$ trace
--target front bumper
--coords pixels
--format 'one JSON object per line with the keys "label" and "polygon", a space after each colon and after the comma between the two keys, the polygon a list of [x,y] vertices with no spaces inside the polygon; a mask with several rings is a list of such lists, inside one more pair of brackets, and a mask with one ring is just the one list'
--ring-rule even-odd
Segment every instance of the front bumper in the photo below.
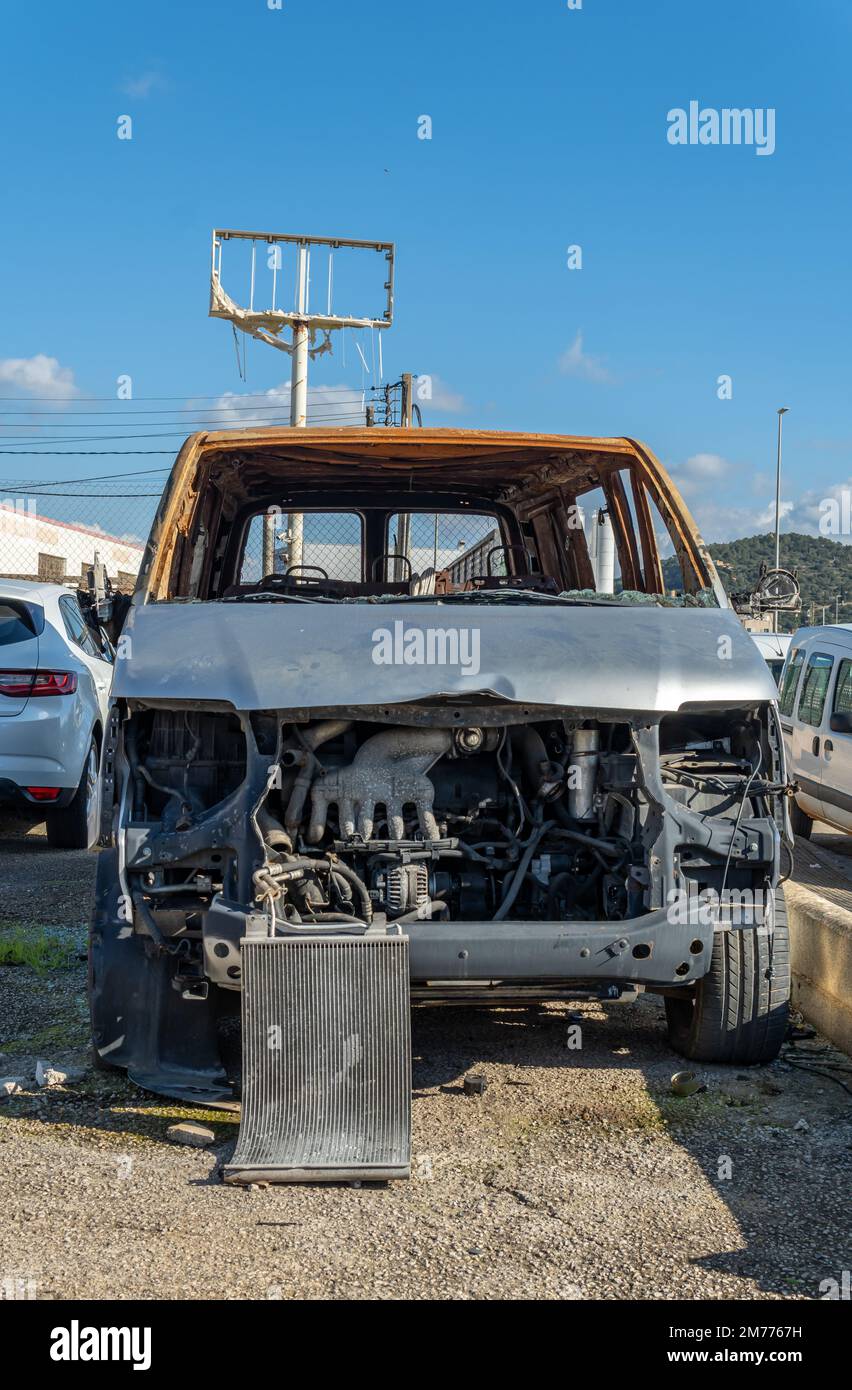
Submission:
{"label": "front bumper", "polygon": [[[134,926],[127,922],[115,848],[99,855],[95,914],[90,939],[90,996],[95,1046],[104,1062],[126,1068],[132,1080],[147,1089],[187,1100],[220,1102],[234,1095],[220,1053],[222,1009],[229,992],[241,989],[242,941],[251,934],[242,905],[216,898],[203,920],[203,974],[193,983],[180,956],[159,951],[138,917]],[[625,922],[525,922],[407,923],[402,931],[409,939],[411,997],[457,998],[467,986],[473,994],[503,997],[514,988],[528,1000],[591,994],[605,999],[623,996],[637,986],[671,989],[687,987],[709,969],[714,922],[675,922],[662,910]]]}
{"label": "front bumper", "polygon": [[[706,974],[710,964],[714,926],[709,914],[690,914],[692,921],[672,920],[670,909],[664,908],[631,920],[586,922],[438,921],[408,922],[401,929],[409,939],[410,977],[413,986],[437,986],[444,981],[472,985],[581,983],[594,988],[611,983],[657,987],[686,986]],[[246,934],[246,914],[236,905],[216,898],[204,921],[205,974],[215,983],[231,989],[239,987],[240,942]]]}
{"label": "front bumper", "polygon": [[673,924],[666,908],[631,920],[611,922],[435,922],[407,923],[404,929],[410,940],[411,983],[426,984],[443,981],[532,983],[537,982],[628,982],[652,987],[690,984],[709,970],[714,926],[695,923]]}

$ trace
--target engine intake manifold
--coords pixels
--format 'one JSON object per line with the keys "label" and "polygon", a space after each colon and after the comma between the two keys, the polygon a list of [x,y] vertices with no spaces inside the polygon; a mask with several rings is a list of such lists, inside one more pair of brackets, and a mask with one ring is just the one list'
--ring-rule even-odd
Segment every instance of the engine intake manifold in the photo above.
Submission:
{"label": "engine intake manifold", "polygon": [[329,805],[337,805],[342,839],[350,839],[356,832],[364,841],[372,838],[377,805],[384,805],[391,840],[405,839],[403,812],[406,806],[415,806],[420,828],[427,840],[438,840],[439,832],[433,811],[434,787],[426,773],[452,746],[451,730],[400,727],[385,730],[364,741],[351,764],[316,777],[311,788],[311,815],[307,837],[308,843],[319,844],[325,831]]}

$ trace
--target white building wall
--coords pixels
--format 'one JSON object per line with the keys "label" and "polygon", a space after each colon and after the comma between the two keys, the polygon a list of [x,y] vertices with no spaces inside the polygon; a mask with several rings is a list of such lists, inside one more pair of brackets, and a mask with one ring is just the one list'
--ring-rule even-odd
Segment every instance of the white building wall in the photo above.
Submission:
{"label": "white building wall", "polygon": [[65,563],[65,576],[70,580],[78,580],[84,567],[92,564],[96,550],[110,577],[115,582],[119,573],[136,575],[142,559],[143,546],[96,530],[39,516],[33,508],[20,505],[11,500],[0,500],[0,575],[7,577],[34,578],[48,578],[39,569],[39,556],[47,556]]}

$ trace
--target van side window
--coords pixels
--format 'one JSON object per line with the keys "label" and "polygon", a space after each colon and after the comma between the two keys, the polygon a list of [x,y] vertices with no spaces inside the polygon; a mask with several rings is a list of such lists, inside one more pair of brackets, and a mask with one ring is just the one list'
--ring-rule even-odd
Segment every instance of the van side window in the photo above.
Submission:
{"label": "van side window", "polygon": [[834,657],[826,654],[813,653],[809,659],[798,707],[798,716],[800,721],[816,728],[821,724],[825,702]]}
{"label": "van side window", "polygon": [[840,664],[836,684],[832,712],[852,714],[852,660],[844,659]]}
{"label": "van side window", "polygon": [[792,653],[783,681],[779,703],[780,714],[788,716],[792,715],[796,691],[801,671],[804,655],[804,650],[800,648]]}

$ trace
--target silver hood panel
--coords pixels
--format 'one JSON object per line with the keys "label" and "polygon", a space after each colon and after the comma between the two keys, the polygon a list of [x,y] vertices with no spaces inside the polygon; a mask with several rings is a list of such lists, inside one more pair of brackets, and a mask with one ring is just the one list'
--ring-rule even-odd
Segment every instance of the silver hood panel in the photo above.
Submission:
{"label": "silver hood panel", "polygon": [[753,641],[731,610],[669,608],[430,604],[312,604],[204,602],[133,605],[123,633],[124,656],[116,661],[113,695],[132,699],[225,701],[242,710],[387,704],[488,692],[513,702],[603,710],[674,711],[687,702],[756,702],[777,699],[777,688]]}

